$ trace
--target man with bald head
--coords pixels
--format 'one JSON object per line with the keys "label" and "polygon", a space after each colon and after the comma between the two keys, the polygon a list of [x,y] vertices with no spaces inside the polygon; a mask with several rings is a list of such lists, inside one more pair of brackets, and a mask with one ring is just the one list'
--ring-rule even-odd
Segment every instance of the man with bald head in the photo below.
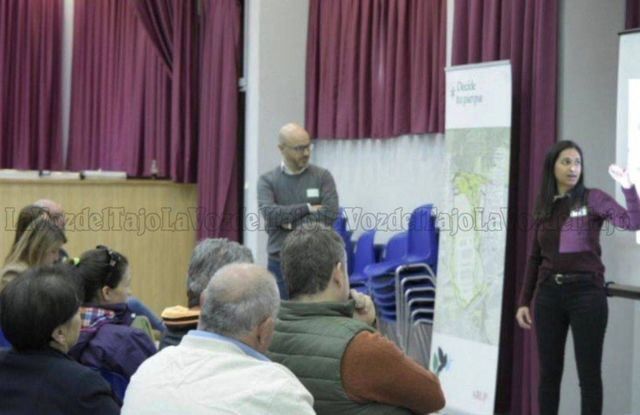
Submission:
{"label": "man with bald head", "polygon": [[288,123],[280,129],[278,146],[282,159],[279,166],[261,176],[258,183],[258,202],[260,211],[266,222],[266,229],[269,237],[267,249],[269,257],[268,268],[276,277],[281,298],[288,299],[287,285],[283,278],[280,265],[280,251],[284,240],[289,233],[303,223],[320,223],[331,226],[338,216],[339,205],[335,182],[329,171],[309,163],[313,146],[308,132],[298,124]]}
{"label": "man with bald head", "polygon": [[41,199],[32,204],[35,206],[46,209],[52,222],[54,222],[61,230],[65,230],[66,219],[65,219],[63,207],[58,203],[52,200],[46,199]]}
{"label": "man with bald head", "polygon": [[211,279],[202,295],[200,316],[197,330],[190,331],[178,346],[169,346],[145,361],[130,380],[121,414],[152,415],[232,413],[241,415],[268,414],[313,414],[313,398],[288,368],[271,361],[264,355],[271,342],[280,301],[275,279],[265,268],[250,264],[235,263],[221,268]]}

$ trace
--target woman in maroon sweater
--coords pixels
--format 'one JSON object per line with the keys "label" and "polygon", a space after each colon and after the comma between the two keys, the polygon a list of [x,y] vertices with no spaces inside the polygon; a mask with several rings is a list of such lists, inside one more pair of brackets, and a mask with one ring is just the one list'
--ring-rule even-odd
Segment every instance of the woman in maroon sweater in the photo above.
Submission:
{"label": "woman in maroon sweater", "polygon": [[535,224],[533,245],[528,261],[525,279],[520,295],[516,317],[521,328],[530,329],[533,324],[529,305],[533,305],[540,368],[539,403],[541,415],[555,415],[558,411],[560,387],[563,369],[565,344],[569,326],[575,342],[575,353],[581,392],[582,415],[602,414],[602,387],[601,368],[602,352],[608,314],[606,294],[604,287],[604,266],[602,262],[599,235],[605,221],[625,230],[640,230],[640,204],[637,192],[626,171],[613,164],[609,169],[610,176],[622,186],[628,209],[621,208],[611,196],[600,190],[584,188],[582,152],[578,145],[570,141],[559,141],[549,151],[545,159],[542,184],[534,212]]}

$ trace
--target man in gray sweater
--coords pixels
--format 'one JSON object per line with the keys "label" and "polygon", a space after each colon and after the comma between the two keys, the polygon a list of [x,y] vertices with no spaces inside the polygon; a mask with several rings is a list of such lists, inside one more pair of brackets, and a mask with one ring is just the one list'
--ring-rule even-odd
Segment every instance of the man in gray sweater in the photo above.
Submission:
{"label": "man in gray sweater", "polygon": [[269,257],[268,268],[276,277],[281,298],[288,299],[287,285],[283,278],[280,266],[280,251],[285,237],[294,229],[303,223],[316,222],[331,226],[337,217],[339,209],[338,197],[334,180],[329,171],[309,163],[313,145],[307,131],[299,125],[290,123],[282,127],[279,133],[279,147],[283,160],[279,166],[261,176],[258,183],[258,203],[260,211],[266,222],[266,229],[269,237],[267,249]]}

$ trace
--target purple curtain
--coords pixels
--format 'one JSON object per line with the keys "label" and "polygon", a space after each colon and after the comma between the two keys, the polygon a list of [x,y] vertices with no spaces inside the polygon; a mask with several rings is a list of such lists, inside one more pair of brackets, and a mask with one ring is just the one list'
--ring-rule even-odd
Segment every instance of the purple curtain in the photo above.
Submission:
{"label": "purple curtain", "polygon": [[[241,167],[238,149],[238,85],[241,49],[241,17],[239,0],[207,0],[203,2],[204,18],[198,17],[198,3],[194,0],[129,1],[93,0],[76,0],[71,123],[68,164],[74,170],[101,168],[123,170],[133,176],[149,176],[152,160],[156,160],[160,176],[169,177],[178,182],[198,182],[200,214],[199,236],[225,236],[236,241],[240,238],[239,215],[239,174]],[[204,125],[199,133],[199,122]]]}
{"label": "purple curtain", "polygon": [[63,2],[59,0],[1,0],[0,5],[0,167],[5,168],[34,169],[60,169],[62,165],[61,122],[61,87],[63,12]]}
{"label": "purple curtain", "polygon": [[310,0],[307,46],[306,113],[306,126],[312,136],[324,138],[354,138],[375,137],[386,138],[405,134],[442,132],[444,128],[444,80],[446,16],[446,0],[343,0],[339,2],[316,0]]}
{"label": "purple curtain", "polygon": [[537,414],[537,359],[531,334],[515,326],[515,303],[524,275],[532,234],[529,230],[535,198],[540,185],[543,162],[546,151],[556,140],[557,54],[558,36],[558,0],[523,1],[499,0],[456,0],[454,21],[453,65],[504,59],[511,59],[513,75],[513,106],[509,220],[503,306],[500,358],[496,412],[506,412],[523,415]]}
{"label": "purple curtain", "polygon": [[164,62],[168,73],[171,78],[170,139],[170,176],[173,180],[181,182],[196,182],[197,173],[199,74],[200,74],[199,43],[199,27],[200,21],[197,11],[197,2],[193,0],[130,0],[138,16],[157,52]]}
{"label": "purple curtain", "polygon": [[640,28],[640,0],[626,0],[626,11],[625,28],[629,29]]}
{"label": "purple curtain", "polygon": [[171,95],[170,82],[165,65],[159,56],[129,2],[116,2],[108,0],[76,0],[75,8],[70,127],[67,167],[72,170],[96,169],[123,170],[132,176],[150,176],[152,163],[155,159],[160,176],[167,176],[170,169],[169,134],[170,104]]}
{"label": "purple curtain", "polygon": [[160,54],[170,73],[171,72],[173,59],[173,0],[131,0],[135,7],[141,22],[145,28],[157,50]]}
{"label": "purple curtain", "polygon": [[192,0],[173,0],[173,11],[174,15],[173,28],[173,46],[172,91],[171,114],[171,178],[176,181],[183,182],[196,182],[198,171],[198,109],[200,72],[200,34],[197,2]]}
{"label": "purple curtain", "polygon": [[204,12],[204,28],[201,85],[199,150],[198,155],[198,186],[200,203],[200,237],[226,237],[233,240],[239,240],[241,218],[239,217],[240,207],[239,176],[241,167],[238,131],[239,98],[238,89],[242,48],[241,39],[242,22],[241,13],[241,6],[238,0],[205,0],[203,4]]}

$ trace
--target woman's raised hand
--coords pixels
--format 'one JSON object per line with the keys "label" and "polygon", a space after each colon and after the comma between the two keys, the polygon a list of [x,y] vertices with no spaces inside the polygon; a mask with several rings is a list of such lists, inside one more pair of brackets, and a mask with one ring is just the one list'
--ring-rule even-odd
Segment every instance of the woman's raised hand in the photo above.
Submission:
{"label": "woman's raised hand", "polygon": [[609,165],[609,173],[614,180],[618,183],[624,188],[627,189],[631,187],[632,183],[630,179],[628,171],[615,164]]}

